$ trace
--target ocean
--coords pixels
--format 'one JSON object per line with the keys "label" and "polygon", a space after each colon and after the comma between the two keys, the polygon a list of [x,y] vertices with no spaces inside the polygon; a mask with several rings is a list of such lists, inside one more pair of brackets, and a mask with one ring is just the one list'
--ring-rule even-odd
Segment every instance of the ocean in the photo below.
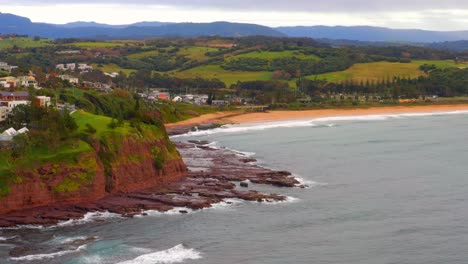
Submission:
{"label": "ocean", "polygon": [[[286,202],[268,204],[236,200],[216,205],[212,208],[185,214],[148,212],[149,215],[129,219],[110,214],[88,214],[85,219],[66,222],[57,227],[8,229],[0,229],[0,263],[63,263],[67,264],[90,263],[150,264],[161,263],[217,264],[222,263],[260,263],[271,264],[298,263],[369,264],[383,263],[428,264],[468,263],[468,111],[437,114],[408,114],[326,118],[231,126],[208,131],[201,131],[174,137],[175,142],[193,139],[211,141],[211,146],[238,151],[239,155],[249,156],[257,159],[260,165],[274,169],[289,170],[310,188],[281,188],[251,184],[251,188],[270,193],[277,193],[290,197]],[[25,253],[13,258],[8,255],[11,249],[21,251],[22,247]]]}

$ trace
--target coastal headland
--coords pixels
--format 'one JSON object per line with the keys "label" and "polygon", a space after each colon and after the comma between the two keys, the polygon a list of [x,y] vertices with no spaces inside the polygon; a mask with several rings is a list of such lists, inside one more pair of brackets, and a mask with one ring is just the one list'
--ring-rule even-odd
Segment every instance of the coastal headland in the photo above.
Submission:
{"label": "coastal headland", "polygon": [[[107,154],[112,149],[102,143],[93,145],[95,152],[91,151],[77,160],[77,166],[71,167],[45,164],[35,169],[17,174],[24,180],[11,186],[10,195],[2,199],[2,214],[0,218],[0,227],[11,227],[19,225],[53,225],[72,219],[79,219],[90,212],[109,212],[128,217],[145,214],[148,210],[163,212],[177,210],[181,213],[210,207],[227,199],[240,199],[259,202],[285,201],[287,197],[277,194],[267,194],[251,189],[250,183],[271,185],[281,187],[305,187],[288,172],[265,169],[255,164],[255,159],[224,149],[215,148],[203,141],[177,142],[173,151],[168,139],[165,135],[162,143],[156,143],[130,137],[123,139],[110,161]],[[274,111],[255,113],[223,112],[205,115],[181,122],[165,125],[169,134],[179,134],[187,132],[194,126],[214,124],[265,122],[299,119],[343,116],[386,115],[408,113],[429,113],[463,111],[468,110],[468,105],[433,105],[429,106],[394,107],[383,107],[363,109],[338,109],[291,111]],[[152,150],[157,144],[166,146],[173,157],[158,165],[158,156]],[[89,172],[77,167],[82,159],[95,161],[89,164]],[[80,185],[57,183],[61,179],[66,183],[68,178],[77,180]],[[88,182],[74,176],[94,173]],[[61,177],[50,177],[57,174]],[[57,186],[66,186],[62,189]],[[59,179],[54,181],[48,179]]]}

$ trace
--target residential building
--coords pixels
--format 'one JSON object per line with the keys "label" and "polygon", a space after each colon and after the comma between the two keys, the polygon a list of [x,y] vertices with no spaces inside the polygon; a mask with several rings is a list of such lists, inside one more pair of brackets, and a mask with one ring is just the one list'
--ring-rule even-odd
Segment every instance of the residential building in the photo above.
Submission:
{"label": "residential building", "polygon": [[209,98],[209,96],[207,95],[195,95],[193,99],[194,104],[199,105],[203,105],[207,104],[207,102]]}
{"label": "residential building", "polygon": [[58,104],[56,105],[59,110],[68,110],[66,111],[70,112],[76,111],[76,106],[73,104],[66,103],[64,104]]}
{"label": "residential building", "polygon": [[88,71],[93,70],[93,67],[89,65],[85,64],[78,64],[78,69],[81,71]]}
{"label": "residential building", "polygon": [[170,97],[169,93],[160,93],[158,94],[157,95],[157,99],[166,100],[168,101],[169,99],[170,101]]}
{"label": "residential building", "polygon": [[18,106],[19,105],[26,105],[30,104],[30,101],[23,100],[19,100],[17,101],[0,101],[0,106],[3,106],[9,108],[10,111],[14,108]]}
{"label": "residential building", "polygon": [[6,77],[0,78],[0,87],[6,88],[9,89],[15,89],[13,88],[17,87],[17,83],[18,81],[16,77],[8,76]]}
{"label": "residential building", "polygon": [[18,66],[14,66],[7,64],[9,63],[4,62],[0,62],[0,70],[11,72],[13,69],[18,68]]}
{"label": "residential building", "polygon": [[76,63],[68,63],[64,66],[66,66],[66,70],[74,71],[76,68]]}
{"label": "residential building", "polygon": [[67,70],[74,71],[76,68],[76,63],[68,63],[66,64],[57,64],[56,67],[57,70],[65,71]]}
{"label": "residential building", "polygon": [[225,106],[229,104],[229,102],[224,100],[213,100],[212,103],[213,106]]}
{"label": "residential building", "polygon": [[36,89],[38,89],[38,84],[34,76],[18,76],[17,78],[17,82],[18,86],[23,87],[33,87]]}
{"label": "residential building", "polygon": [[51,98],[46,96],[37,96],[36,98],[36,102],[39,106],[43,107],[47,107],[47,106],[51,105]]}
{"label": "residential building", "polygon": [[29,131],[30,130],[25,127],[23,127],[23,128],[19,130],[15,130],[14,128],[10,128],[6,130],[2,133],[0,135],[0,141],[12,141],[14,136],[15,136],[29,132]]}
{"label": "residential building", "polygon": [[7,117],[9,112],[9,108],[4,106],[0,106],[0,122],[4,121],[4,119],[5,121]]}
{"label": "residential building", "polygon": [[68,75],[60,75],[59,77],[63,80],[68,80],[70,83],[75,84],[79,84],[79,79],[75,77]]}
{"label": "residential building", "polygon": [[0,92],[0,101],[24,101],[29,99],[29,93],[27,92]]}

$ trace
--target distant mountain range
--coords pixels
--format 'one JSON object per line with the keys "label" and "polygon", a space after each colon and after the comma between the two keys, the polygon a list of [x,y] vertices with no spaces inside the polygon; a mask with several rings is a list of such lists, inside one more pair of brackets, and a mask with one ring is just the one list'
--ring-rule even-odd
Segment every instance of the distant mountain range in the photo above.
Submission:
{"label": "distant mountain range", "polygon": [[210,36],[216,35],[226,37],[234,37],[258,35],[284,37],[307,37],[317,39],[324,39],[324,42],[333,45],[360,45],[365,46],[405,45],[409,43],[419,43],[418,45],[455,50],[463,50],[468,48],[468,31],[450,31],[446,32],[411,29],[394,29],[366,26],[353,26],[349,27],[339,26],[332,27],[326,26],[312,26],[282,27],[274,28],[253,24],[223,22],[203,23],[178,23],[156,22],[142,22],[126,25],[111,25],[92,22],[76,22],[65,24],[58,24],[36,23],[27,18],[10,14],[0,13],[0,34],[16,34],[34,36],[39,36],[47,38],[85,38],[116,39],[120,38],[139,39],[153,37],[187,37]]}
{"label": "distant mountain range", "polygon": [[351,27],[337,26],[333,27],[327,26],[311,26],[309,27],[301,26],[295,27],[280,27],[275,29],[291,37],[302,37],[334,39],[341,39],[365,41],[404,42],[412,42],[423,43],[438,42],[451,41],[468,40],[468,31],[433,31],[414,29],[392,29],[379,27],[363,26],[349,26]]}
{"label": "distant mountain range", "polygon": [[286,35],[274,29],[264,26],[252,24],[222,22],[204,23],[175,23],[153,22],[141,22],[129,25],[113,25],[101,24],[93,22],[75,22],[61,25],[57,24],[37,23],[33,23],[30,19],[10,14],[0,13],[0,34],[16,34],[34,36],[38,36],[46,38],[99,38],[104,39],[127,38],[134,39],[154,37],[187,37],[208,36],[215,35],[227,37],[246,36],[259,35],[284,37]]}

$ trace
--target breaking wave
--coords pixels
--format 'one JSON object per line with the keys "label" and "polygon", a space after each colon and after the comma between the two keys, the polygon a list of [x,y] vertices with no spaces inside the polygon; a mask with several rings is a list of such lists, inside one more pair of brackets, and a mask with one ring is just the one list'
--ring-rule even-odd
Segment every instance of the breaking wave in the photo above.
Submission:
{"label": "breaking wave", "polygon": [[19,257],[14,257],[10,258],[11,260],[16,261],[35,261],[47,259],[52,259],[69,254],[71,254],[79,252],[85,249],[87,245],[83,245],[74,250],[66,250],[52,253],[44,254],[40,254],[30,255]]}
{"label": "breaking wave", "polygon": [[70,220],[58,223],[57,226],[60,227],[72,226],[76,225],[80,225],[97,221],[102,220],[113,218],[118,218],[122,217],[120,215],[108,212],[88,212],[82,217],[84,218]]}
{"label": "breaking wave", "polygon": [[162,264],[181,263],[187,260],[194,260],[201,259],[202,257],[200,252],[193,249],[184,247],[184,245],[180,244],[170,249],[142,255],[132,260],[124,261],[116,264]]}

